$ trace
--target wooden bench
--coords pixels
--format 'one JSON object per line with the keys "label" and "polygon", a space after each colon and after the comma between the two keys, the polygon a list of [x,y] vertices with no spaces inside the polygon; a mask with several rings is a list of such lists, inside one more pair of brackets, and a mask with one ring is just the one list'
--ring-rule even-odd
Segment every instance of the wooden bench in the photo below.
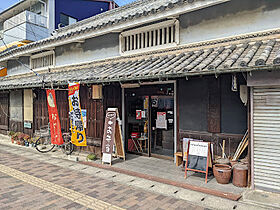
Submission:
{"label": "wooden bench", "polygon": [[176,159],[176,166],[180,166],[181,165],[183,161],[183,157],[182,152],[177,152],[175,153]]}

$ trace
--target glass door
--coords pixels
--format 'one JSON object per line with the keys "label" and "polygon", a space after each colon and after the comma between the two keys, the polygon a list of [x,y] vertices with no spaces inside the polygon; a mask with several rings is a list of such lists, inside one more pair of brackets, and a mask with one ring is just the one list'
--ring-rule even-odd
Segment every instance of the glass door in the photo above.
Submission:
{"label": "glass door", "polygon": [[151,153],[154,154],[173,157],[174,153],[174,100],[173,96],[152,96],[151,99]]}
{"label": "glass door", "polygon": [[149,153],[149,100],[149,96],[138,96],[134,93],[129,93],[127,96],[126,106],[127,122],[127,151],[135,153],[145,154],[148,155]]}

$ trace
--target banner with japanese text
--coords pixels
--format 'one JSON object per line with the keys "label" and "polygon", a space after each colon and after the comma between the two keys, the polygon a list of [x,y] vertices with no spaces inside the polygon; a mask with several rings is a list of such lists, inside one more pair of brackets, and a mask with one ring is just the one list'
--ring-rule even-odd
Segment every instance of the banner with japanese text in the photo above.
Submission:
{"label": "banner with japanese text", "polygon": [[58,112],[57,107],[55,94],[55,90],[51,89],[47,89],[49,90],[46,90],[47,96],[47,100],[49,117],[51,136],[51,142],[52,144],[61,145],[63,144],[63,140],[61,131],[61,127]]}
{"label": "banner with japanese text", "polygon": [[85,130],[82,114],[79,97],[79,92],[80,84],[78,83],[70,83],[68,89],[69,87],[68,97],[69,95],[69,114],[71,130],[71,141],[74,145],[79,146],[87,146]]}

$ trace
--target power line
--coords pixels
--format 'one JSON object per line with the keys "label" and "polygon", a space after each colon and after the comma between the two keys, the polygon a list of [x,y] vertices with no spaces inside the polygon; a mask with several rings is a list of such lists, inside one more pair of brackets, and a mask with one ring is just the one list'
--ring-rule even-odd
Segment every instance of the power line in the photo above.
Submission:
{"label": "power line", "polygon": [[[9,21],[13,23],[19,25],[17,23],[13,22],[14,21],[7,19],[9,20],[7,20],[3,18],[0,18],[5,21]],[[18,10],[20,11],[17,15],[21,13],[22,12],[27,11],[31,12],[31,11],[24,9],[26,10]],[[46,31],[41,30],[43,29],[38,28],[40,31],[44,32]],[[4,9],[0,7],[0,9],[4,11],[6,9]],[[18,19],[24,21],[26,21],[20,18]],[[35,13],[34,13],[34,14],[38,15]],[[45,17],[44,15],[43,17]]]}
{"label": "power line", "polygon": [[[15,59],[18,63],[22,65],[31,71],[37,76],[39,76],[39,74],[35,71],[26,65],[21,62],[20,60],[16,59]],[[1,39],[3,43],[6,47],[7,48],[8,48],[4,40],[2,39],[4,38]],[[12,58],[14,57],[13,55]]]}
{"label": "power line", "polygon": [[[32,31],[28,30],[28,29],[23,27],[16,23],[10,20],[5,20],[11,23],[14,23],[10,25],[14,25],[12,26],[16,27],[20,30],[24,32],[27,32],[25,31],[32,33]],[[42,37],[42,39],[45,37],[40,36],[41,39]],[[5,19],[1,18],[0,19],[4,20]]]}
{"label": "power line", "polygon": [[[27,30],[27,27],[26,29],[24,28],[22,29],[22,27],[16,23],[14,23],[14,22],[10,20],[5,20],[8,21],[9,21],[15,24],[14,26],[16,26],[20,29],[25,32],[25,31],[29,31],[29,32],[33,33],[35,40],[36,41],[40,40],[37,36],[33,29],[32,25],[30,24],[31,31]],[[3,33],[4,35],[12,37],[17,39],[21,39],[23,38],[12,36],[13,35],[8,35]],[[19,62],[24,66],[28,68],[30,70],[36,74],[38,74],[30,68],[25,65],[19,61],[17,62]],[[8,48],[6,44],[3,39],[2,40],[6,47],[7,50]],[[40,46],[39,45],[40,51],[41,52],[43,52]],[[39,36],[42,38],[44,37]],[[0,8],[0,9],[4,9],[2,8]],[[2,18],[0,18],[0,19],[4,19]],[[39,29],[41,28],[36,28]],[[21,18],[20,20],[22,20]]]}
{"label": "power line", "polygon": [[6,36],[18,39],[22,39],[22,37],[12,36],[14,35],[5,34],[3,33],[4,36]]}
{"label": "power line", "polygon": [[[0,17],[1,20],[6,21],[13,24],[10,25],[17,26],[17,28],[18,28],[25,32],[26,31],[32,33],[34,33],[32,31],[28,30],[28,29],[21,26],[17,23],[16,23],[9,19],[7,20],[3,18]],[[46,31],[41,30],[43,29],[38,28],[39,31],[44,32]],[[19,20],[23,21],[27,22],[26,21],[20,18],[19,19]],[[40,36],[41,39],[45,37]],[[1,8],[0,9],[4,10],[5,9]],[[24,11],[26,10],[22,10],[22,12]]]}

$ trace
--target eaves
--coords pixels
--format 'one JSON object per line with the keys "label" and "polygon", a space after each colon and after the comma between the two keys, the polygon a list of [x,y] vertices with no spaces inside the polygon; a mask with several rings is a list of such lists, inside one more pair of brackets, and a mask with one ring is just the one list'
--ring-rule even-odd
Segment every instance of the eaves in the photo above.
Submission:
{"label": "eaves", "polygon": [[[43,50],[53,49],[53,48],[75,42],[79,42],[95,37],[114,32],[120,32],[127,29],[152,22],[161,20],[166,19],[175,18],[182,14],[205,8],[224,3],[231,0],[204,0],[202,1],[195,1],[190,4],[186,4],[182,1],[175,6],[173,5],[168,5],[165,7],[160,7],[158,12],[148,12],[141,14],[131,16],[114,21],[110,21],[101,25],[88,27],[80,27],[75,31],[70,32],[65,34],[59,35],[35,42],[9,51],[1,55],[0,56],[0,62],[4,62],[7,60],[33,53]],[[185,2],[191,2],[194,0],[189,0]]]}

